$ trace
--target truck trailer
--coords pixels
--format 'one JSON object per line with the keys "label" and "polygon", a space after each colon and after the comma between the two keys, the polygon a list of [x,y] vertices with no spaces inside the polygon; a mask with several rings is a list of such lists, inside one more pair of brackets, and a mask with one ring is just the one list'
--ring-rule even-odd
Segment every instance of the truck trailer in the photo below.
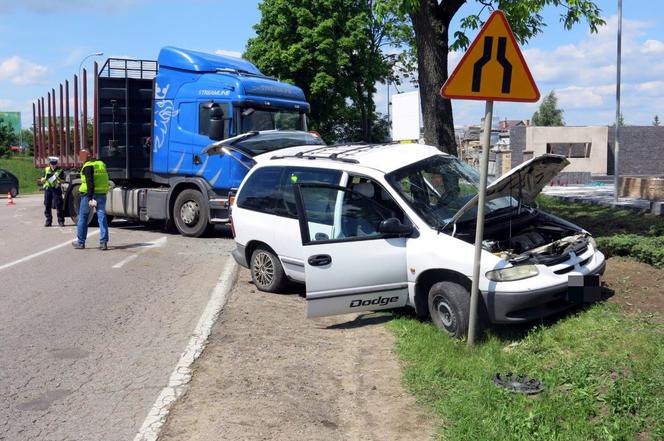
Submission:
{"label": "truck trailer", "polygon": [[73,83],[73,117],[70,117],[69,81],[59,85],[59,116],[55,88],[33,104],[35,143],[35,167],[45,167],[48,156],[57,156],[66,171],[64,194],[66,211],[76,222],[79,205],[80,165],[78,158],[79,148],[88,148],[94,157],[105,162],[112,182],[107,201],[107,215],[143,222],[164,221],[186,236],[199,237],[215,225],[229,222],[229,191],[238,187],[247,172],[246,157],[205,153],[204,149],[213,142],[252,132],[271,130],[287,130],[306,131],[309,106],[301,89],[262,74],[256,66],[242,59],[164,46],[156,60],[144,60],[108,58],[100,69],[95,62],[93,80],[93,117],[89,123],[87,115],[87,72],[83,70],[81,91],[75,75]]}

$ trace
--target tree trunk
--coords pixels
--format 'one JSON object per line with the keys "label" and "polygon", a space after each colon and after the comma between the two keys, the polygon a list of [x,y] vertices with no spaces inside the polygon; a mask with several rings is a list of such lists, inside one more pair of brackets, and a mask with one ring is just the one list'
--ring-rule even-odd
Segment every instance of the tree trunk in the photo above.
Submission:
{"label": "tree trunk", "polygon": [[437,0],[421,0],[421,6],[410,14],[416,38],[418,66],[418,79],[424,126],[424,142],[437,147],[442,151],[453,155],[457,155],[457,149],[455,136],[451,100],[440,97],[440,90],[448,76],[448,67],[449,34],[448,29],[450,20],[456,11],[450,12],[445,6],[445,0],[440,6]]}

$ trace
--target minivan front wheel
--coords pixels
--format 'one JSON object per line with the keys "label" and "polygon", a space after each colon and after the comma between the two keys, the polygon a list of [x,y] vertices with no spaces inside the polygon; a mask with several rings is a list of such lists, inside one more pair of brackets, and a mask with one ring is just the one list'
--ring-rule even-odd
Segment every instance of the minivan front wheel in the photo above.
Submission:
{"label": "minivan front wheel", "polygon": [[428,307],[432,321],[437,328],[455,338],[462,338],[467,335],[468,329],[470,295],[467,289],[457,283],[449,282],[438,282],[431,287],[428,298]]}
{"label": "minivan front wheel", "polygon": [[262,247],[257,247],[253,252],[251,258],[251,274],[253,283],[260,291],[273,292],[280,292],[285,285],[286,281],[285,273],[282,266],[277,256],[271,251]]}

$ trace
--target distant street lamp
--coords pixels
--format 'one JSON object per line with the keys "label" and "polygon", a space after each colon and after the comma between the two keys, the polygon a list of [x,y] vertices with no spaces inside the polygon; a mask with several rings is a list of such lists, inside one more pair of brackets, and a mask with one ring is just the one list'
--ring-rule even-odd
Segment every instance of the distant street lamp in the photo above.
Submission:
{"label": "distant street lamp", "polygon": [[619,140],[621,116],[620,105],[621,72],[621,45],[622,23],[622,0],[618,0],[618,20],[617,43],[617,69],[616,92],[616,108],[614,142],[614,203],[617,203],[619,199],[618,195],[619,187]]}
{"label": "distant street lamp", "polygon": [[[78,71],[79,89],[80,90],[79,97],[79,108],[81,123],[80,132],[81,130],[81,142],[87,149],[87,121],[83,121],[83,110],[82,101],[83,97],[82,88],[82,68],[86,60],[91,57],[102,56],[104,52],[95,52],[85,56],[81,61],[79,65]],[[84,98],[87,100],[87,97]]]}

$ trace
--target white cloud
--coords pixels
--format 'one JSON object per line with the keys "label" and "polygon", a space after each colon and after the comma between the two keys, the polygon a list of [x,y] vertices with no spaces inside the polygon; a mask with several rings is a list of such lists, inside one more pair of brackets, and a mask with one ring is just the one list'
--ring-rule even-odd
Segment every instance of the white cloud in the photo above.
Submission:
{"label": "white cloud", "polygon": [[12,107],[13,105],[13,101],[9,99],[6,99],[0,98],[0,110],[5,111],[6,111]]}
{"label": "white cloud", "polygon": [[663,53],[664,51],[664,42],[657,40],[646,40],[643,45],[641,51],[644,53]]}
{"label": "white cloud", "polygon": [[214,53],[218,55],[228,56],[236,58],[242,58],[242,53],[238,51],[219,49],[214,51]]}
{"label": "white cloud", "polygon": [[21,86],[39,83],[48,72],[47,67],[39,64],[33,63],[18,56],[13,56],[0,61],[0,80],[10,81],[12,84]]}

